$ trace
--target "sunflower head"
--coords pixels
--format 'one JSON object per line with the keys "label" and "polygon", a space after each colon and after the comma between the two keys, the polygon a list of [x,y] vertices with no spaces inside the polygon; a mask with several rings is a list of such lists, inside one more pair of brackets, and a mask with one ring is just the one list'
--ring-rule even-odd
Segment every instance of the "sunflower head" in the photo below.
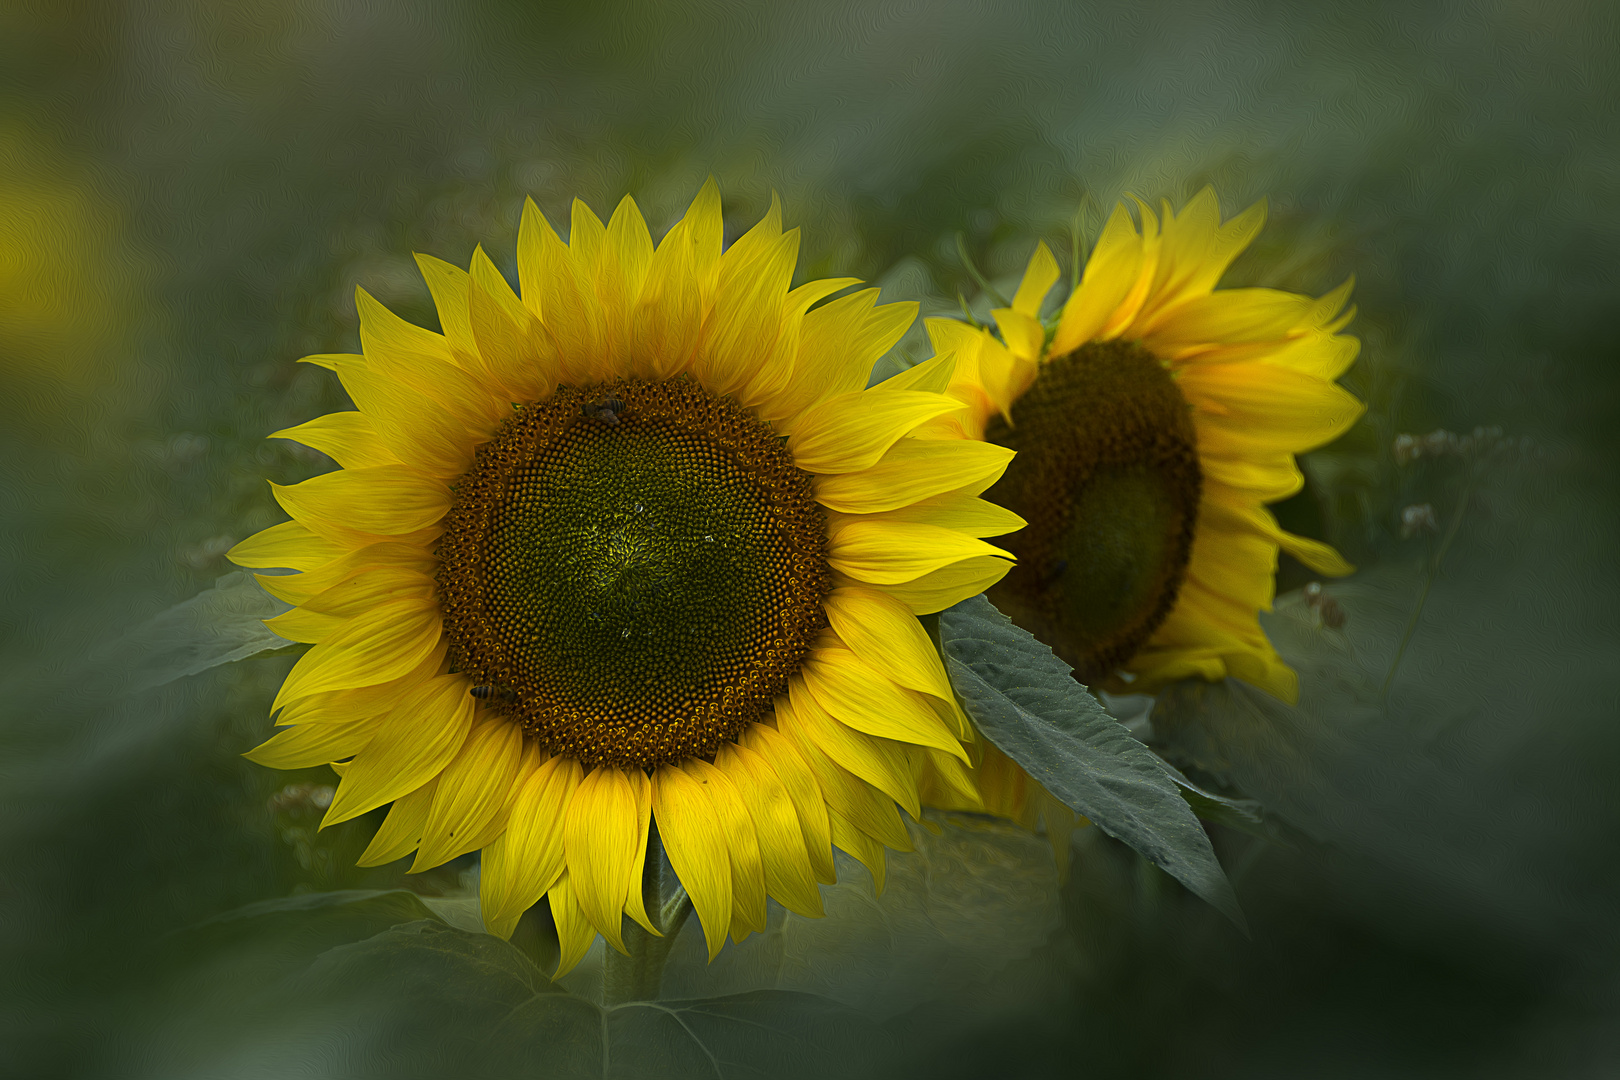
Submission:
{"label": "sunflower head", "polygon": [[444,332],[415,328],[359,292],[362,352],[307,358],[335,371],[357,406],[279,433],[329,454],[342,468],[274,493],[293,519],[243,541],[230,554],[240,565],[297,570],[259,580],[295,608],[269,623],[280,635],[310,643],[272,705],[282,731],[248,756],[277,768],[332,763],[342,776],[326,825],[393,803],[362,862],[378,865],[414,853],[417,871],[480,849],[483,917],[493,933],[510,934],[523,910],[548,897],[568,969],[599,932],[618,948],[626,916],[654,931],[639,888],[653,831],[690,896],[714,955],[725,938],[763,929],[767,894],[800,914],[821,914],[817,882],[831,881],[833,843],[865,861],[881,881],[884,848],[910,846],[895,804],[917,813],[921,775],[972,793],[962,766],[969,731],[918,615],[938,611],[995,583],[1012,564],[983,538],[1019,528],[1022,520],[977,498],[1006,469],[1007,449],[949,437],[962,402],[946,394],[956,360],[944,355],[868,390],[867,372],[915,318],[914,305],[875,306],[875,289],[827,300],[855,282],[839,278],[790,287],[798,246],[776,208],[726,250],[718,197],[711,183],[657,245],[629,198],[605,225],[577,201],[567,243],[527,204],[518,239],[519,294],[478,250],[468,271],[419,256]]}
{"label": "sunflower head", "polygon": [[928,324],[937,351],[959,356],[951,391],[968,407],[957,420],[960,434],[1018,450],[1018,458],[988,496],[1028,519],[1031,526],[1007,541],[1019,564],[990,594],[999,607],[1069,662],[1085,682],[1114,690],[1151,690],[1174,679],[1239,677],[1289,701],[1297,697],[1297,680],[1266,639],[1256,616],[1271,605],[1278,552],[1284,549],[1321,573],[1342,575],[1351,569],[1329,546],[1283,532],[1264,505],[1297,492],[1303,483],[1294,455],[1337,438],[1360,414],[1363,406],[1334,382],[1355,359],[1359,343],[1341,332],[1354,313],[1344,310],[1350,282],[1319,299],[1267,288],[1216,289],[1217,281],[1263,225],[1264,207],[1258,204],[1223,225],[1213,191],[1206,188],[1179,213],[1138,203],[1140,226],[1122,204],[1116,207],[1076,287],[1051,325],[1039,320],[1044,298],[1060,275],[1047,247],[1038,246],[1010,308],[995,310],[996,333],[943,319]]}

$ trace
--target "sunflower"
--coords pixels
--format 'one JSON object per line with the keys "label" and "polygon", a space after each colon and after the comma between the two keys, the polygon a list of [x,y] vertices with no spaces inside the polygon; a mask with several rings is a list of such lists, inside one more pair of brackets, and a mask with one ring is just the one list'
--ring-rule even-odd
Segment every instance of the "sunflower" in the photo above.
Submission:
{"label": "sunflower", "polygon": [[950,438],[952,357],[941,356],[869,389],[866,375],[915,318],[914,304],[876,305],[876,289],[826,300],[856,282],[822,279],[790,289],[798,231],[782,231],[779,207],[723,251],[720,200],[712,182],[656,247],[635,204],[626,197],[606,225],[576,200],[567,243],[528,202],[518,236],[519,297],[480,248],[467,271],[418,255],[444,333],[417,328],[358,291],[362,353],[306,358],[335,371],[357,406],[279,433],[330,455],[342,469],[273,492],[292,519],[249,538],[230,552],[240,565],[298,571],[259,579],[294,609],[268,623],[280,635],[314,645],[291,669],[271,708],[283,730],[247,756],[280,769],[331,763],[342,774],[325,826],[392,804],[361,864],[384,864],[415,852],[414,872],[479,849],[485,927],[507,937],[526,908],[548,897],[567,971],[600,934],[622,951],[626,915],[656,934],[640,886],[654,836],[689,894],[714,957],[725,939],[764,929],[766,896],[803,915],[822,914],[817,882],[833,882],[832,844],[865,861],[881,884],[885,848],[910,847],[896,804],[917,815],[921,773],[973,798],[963,764],[969,731],[918,615],[938,611],[995,583],[1012,564],[983,538],[1019,528],[1022,520],[976,497],[1001,476],[1012,451]]}
{"label": "sunflower", "polygon": [[1258,611],[1270,609],[1279,549],[1323,574],[1341,575],[1352,569],[1330,546],[1283,531],[1265,505],[1298,492],[1304,482],[1294,456],[1336,438],[1360,416],[1364,405],[1334,382],[1358,355],[1358,340],[1340,333],[1355,313],[1345,308],[1352,281],[1318,298],[1264,288],[1215,289],[1217,281],[1264,224],[1263,202],[1222,224],[1215,194],[1206,187],[1177,215],[1164,203],[1162,221],[1139,200],[1140,229],[1123,204],[1116,206],[1078,283],[1048,331],[1038,315],[1060,272],[1048,248],[1038,245],[1010,307],[993,312],[999,335],[954,320],[928,320],[935,351],[959,357],[951,391],[970,407],[958,420],[961,434],[1018,450],[1018,458],[989,496],[1030,521],[1008,544],[1019,564],[990,594],[999,608],[1052,648],[1089,684],[1116,691],[1150,691],[1177,679],[1236,677],[1290,702],[1297,699],[1297,679],[1258,626]]}

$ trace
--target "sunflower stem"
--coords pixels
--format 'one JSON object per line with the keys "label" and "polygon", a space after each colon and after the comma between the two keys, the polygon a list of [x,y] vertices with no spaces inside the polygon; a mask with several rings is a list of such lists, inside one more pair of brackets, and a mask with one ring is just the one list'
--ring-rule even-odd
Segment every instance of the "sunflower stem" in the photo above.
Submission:
{"label": "sunflower stem", "polygon": [[625,921],[623,938],[628,954],[622,954],[610,947],[606,953],[604,972],[604,1002],[610,1005],[658,999],[664,968],[675,940],[692,908],[683,888],[677,883],[669,898],[663,895],[663,847],[655,824],[650,828],[641,884],[644,909],[660,933],[655,935],[633,920]]}

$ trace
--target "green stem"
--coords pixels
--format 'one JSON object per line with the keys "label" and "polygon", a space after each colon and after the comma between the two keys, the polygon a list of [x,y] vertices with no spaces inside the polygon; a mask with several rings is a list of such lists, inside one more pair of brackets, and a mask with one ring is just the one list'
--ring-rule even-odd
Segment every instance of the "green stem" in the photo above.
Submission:
{"label": "green stem", "polygon": [[967,252],[964,235],[960,232],[956,236],[956,243],[959,256],[965,268],[984,294],[999,307],[1009,307],[1010,303],[990,282],[980,271]]}
{"label": "green stem", "polygon": [[661,932],[655,935],[631,919],[625,922],[623,938],[628,953],[623,955],[609,945],[604,966],[604,1002],[610,1005],[658,999],[664,968],[675,940],[691,911],[691,903],[678,883],[669,897],[664,897],[662,875],[663,849],[656,825],[651,825],[641,883],[643,904],[649,918]]}
{"label": "green stem", "polygon": [[1470,501],[1478,470],[1471,465],[1459,503],[1440,545],[1427,565],[1423,584],[1418,599],[1408,620],[1396,653],[1381,687],[1379,697],[1380,705],[1385,702],[1406,650],[1415,633],[1427,599],[1444,558],[1458,533]]}

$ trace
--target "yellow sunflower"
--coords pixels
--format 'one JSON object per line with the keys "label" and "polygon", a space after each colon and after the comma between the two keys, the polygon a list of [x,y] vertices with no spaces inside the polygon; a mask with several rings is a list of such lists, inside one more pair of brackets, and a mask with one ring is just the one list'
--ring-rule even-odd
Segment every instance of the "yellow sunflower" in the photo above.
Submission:
{"label": "yellow sunflower", "polygon": [[1039,317],[1042,301],[1061,275],[1050,250],[1038,245],[1010,307],[993,311],[999,336],[959,321],[933,318],[927,324],[936,352],[959,358],[950,391],[969,406],[956,420],[960,434],[1017,450],[1019,456],[988,497],[1028,519],[1030,526],[1006,542],[1019,564],[989,595],[1001,610],[1048,645],[1089,684],[1113,691],[1149,691],[1182,677],[1239,678],[1290,702],[1297,699],[1297,679],[1258,626],[1258,612],[1271,607],[1279,548],[1324,575],[1346,574],[1351,568],[1330,546],[1284,532],[1265,505],[1298,492],[1304,482],[1294,456],[1336,438],[1360,416],[1364,405],[1334,382],[1358,355],[1358,340],[1340,333],[1355,314],[1345,308],[1352,282],[1318,298],[1265,288],[1216,289],[1217,280],[1263,226],[1263,203],[1222,224],[1215,194],[1206,187],[1177,215],[1165,203],[1161,219],[1139,200],[1140,228],[1119,204],[1050,332]]}
{"label": "yellow sunflower", "polygon": [[881,883],[885,847],[909,847],[896,803],[916,815],[923,771],[973,800],[962,762],[969,730],[918,615],[940,610],[997,582],[1011,563],[985,540],[1023,523],[976,496],[1000,477],[1012,452],[947,437],[953,359],[945,355],[867,390],[867,372],[916,317],[913,304],[876,305],[876,289],[814,305],[855,282],[832,278],[790,289],[799,236],[782,230],[778,208],[724,251],[719,197],[711,182],[658,245],[628,197],[605,225],[577,201],[566,244],[531,203],[524,207],[517,252],[520,298],[480,249],[469,272],[419,255],[444,333],[411,326],[359,291],[362,354],[308,357],[336,372],[357,407],[278,433],[331,455],[342,469],[273,492],[293,520],[250,537],[230,553],[241,566],[298,570],[260,581],[296,608],[268,623],[280,635],[314,645],[291,670],[272,707],[283,730],[248,756],[281,769],[332,763],[343,776],[324,825],[393,804],[361,862],[372,866],[415,853],[415,871],[482,848],[481,900],[486,927],[506,937],[528,907],[549,896],[567,971],[600,933],[621,951],[624,916],[656,932],[640,888],[650,835],[657,836],[701,920],[712,957],[726,938],[763,929],[767,894],[805,916],[822,913],[817,883],[833,881],[832,844],[865,861]]}

